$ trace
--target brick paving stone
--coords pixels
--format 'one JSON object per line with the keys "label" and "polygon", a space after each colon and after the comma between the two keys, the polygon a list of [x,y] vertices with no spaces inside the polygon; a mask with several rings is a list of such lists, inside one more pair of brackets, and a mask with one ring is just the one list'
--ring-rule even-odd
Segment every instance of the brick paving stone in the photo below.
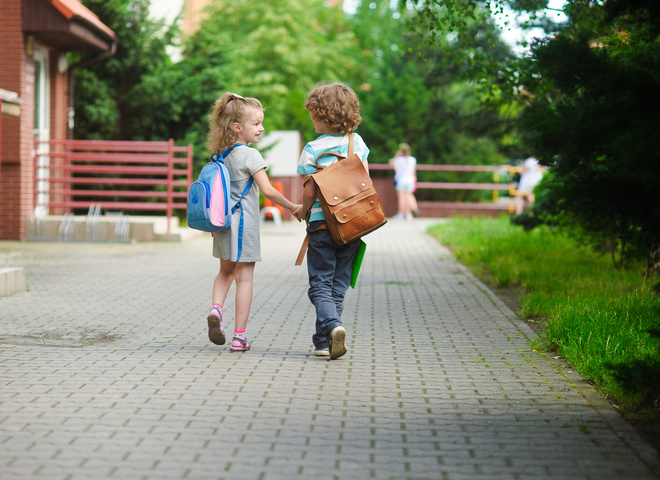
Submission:
{"label": "brick paving stone", "polygon": [[[343,321],[347,330],[348,354],[334,362],[314,356],[311,341],[315,315],[308,299],[306,269],[292,264],[304,234],[300,224],[264,225],[261,236],[264,261],[257,264],[248,333],[253,349],[239,354],[208,342],[205,317],[218,262],[211,257],[211,237],[203,236],[181,243],[104,244],[0,242],[0,263],[25,268],[28,291],[0,299],[0,480],[112,478],[150,480],[186,479],[271,480],[298,478],[328,479],[559,480],[658,479],[659,457],[594,389],[568,365],[531,349],[532,331],[425,231],[433,219],[410,222],[392,222],[367,237],[368,251],[357,288],[347,292]],[[233,326],[233,286],[225,306],[225,325],[229,334]]]}

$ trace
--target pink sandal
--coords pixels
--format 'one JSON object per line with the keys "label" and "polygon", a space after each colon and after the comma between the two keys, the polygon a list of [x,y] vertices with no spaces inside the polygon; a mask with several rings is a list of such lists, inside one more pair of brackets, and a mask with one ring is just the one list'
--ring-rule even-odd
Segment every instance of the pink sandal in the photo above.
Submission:
{"label": "pink sandal", "polygon": [[233,352],[245,351],[249,350],[251,346],[246,337],[242,337],[234,336],[232,343],[230,347],[230,351]]}
{"label": "pink sandal", "polygon": [[213,306],[207,318],[208,326],[208,334],[209,340],[213,343],[217,345],[222,345],[226,343],[226,339],[224,331],[222,324],[223,313],[220,307],[216,306]]}

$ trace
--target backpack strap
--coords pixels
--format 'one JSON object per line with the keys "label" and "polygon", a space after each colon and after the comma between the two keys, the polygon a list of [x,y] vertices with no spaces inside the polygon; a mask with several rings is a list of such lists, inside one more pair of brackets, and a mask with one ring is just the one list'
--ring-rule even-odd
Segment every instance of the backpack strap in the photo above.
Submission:
{"label": "backpack strap", "polygon": [[309,242],[309,232],[315,232],[321,230],[327,230],[327,224],[323,224],[319,225],[316,229],[312,230],[309,229],[309,224],[307,227],[307,232],[295,263],[296,266],[301,265],[303,259],[308,248]]}
{"label": "backpack strap", "polygon": [[325,151],[318,155],[315,160],[315,164],[317,173],[321,170],[318,165],[318,161],[321,156],[328,154],[334,155],[338,157],[338,162],[352,155],[354,150],[354,136],[352,132],[348,134],[349,139],[349,143],[347,155],[345,156],[334,151]]}
{"label": "backpack strap", "polygon": [[232,146],[226,149],[222,154],[222,160],[223,160],[230,154],[233,149],[240,146],[244,146],[245,145],[241,143],[237,143]]}
{"label": "backpack strap", "polygon": [[[323,224],[313,230],[309,230],[309,221],[307,217],[307,232],[295,263],[296,266],[301,265],[303,259],[308,248],[309,242],[309,233],[320,230],[327,229],[327,225]],[[354,136],[352,132],[348,134],[349,138],[349,142],[348,151],[346,157],[334,151],[326,151],[318,155],[315,160],[316,168],[317,172],[323,169],[318,167],[318,159],[325,154],[331,154],[337,156],[339,162],[353,154],[354,148]],[[312,177],[310,176],[308,180]]]}
{"label": "backpack strap", "polygon": [[[239,261],[242,253],[243,227],[244,225],[244,211],[242,207],[242,200],[252,187],[254,181],[254,177],[250,177],[238,201],[231,209],[231,215],[239,208],[241,209],[238,237],[238,247],[237,262]],[[216,153],[212,155],[212,161],[220,162],[224,164],[224,160],[231,152],[234,148],[245,145],[241,143],[237,143],[227,149],[220,155]]]}
{"label": "backpack strap", "polygon": [[243,233],[244,221],[244,210],[242,207],[242,200],[244,196],[248,193],[252,186],[254,181],[254,177],[250,177],[237,203],[232,207],[231,211],[232,215],[239,207],[241,212],[240,217],[238,237],[238,247],[237,262],[239,261],[241,256],[242,250]]}

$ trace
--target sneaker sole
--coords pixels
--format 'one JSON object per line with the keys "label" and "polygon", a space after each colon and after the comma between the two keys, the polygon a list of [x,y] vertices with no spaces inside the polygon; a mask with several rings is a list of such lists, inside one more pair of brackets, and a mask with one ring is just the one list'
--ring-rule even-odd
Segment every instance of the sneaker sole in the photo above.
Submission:
{"label": "sneaker sole", "polygon": [[314,355],[318,357],[328,357],[330,354],[329,349],[324,349],[326,350],[316,350],[314,351]]}
{"label": "sneaker sole", "polygon": [[226,337],[223,333],[220,327],[220,321],[218,317],[214,316],[209,316],[207,319],[209,329],[208,334],[209,340],[213,343],[217,345],[224,345],[226,342]]}
{"label": "sneaker sole", "polygon": [[331,331],[331,335],[332,343],[330,349],[330,359],[333,360],[339,358],[347,353],[347,349],[345,345],[346,330],[342,327],[337,327]]}

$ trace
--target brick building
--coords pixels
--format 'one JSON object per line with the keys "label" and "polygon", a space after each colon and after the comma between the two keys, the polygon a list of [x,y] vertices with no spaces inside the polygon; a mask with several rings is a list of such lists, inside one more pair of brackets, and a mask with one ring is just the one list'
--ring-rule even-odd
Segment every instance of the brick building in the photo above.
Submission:
{"label": "brick building", "polygon": [[0,0],[0,91],[13,92],[15,99],[13,103],[20,106],[16,115],[2,115],[0,129],[0,240],[19,240],[25,237],[25,220],[34,214],[35,167],[34,163],[35,137],[43,139],[65,139],[69,137],[70,85],[73,70],[86,64],[68,65],[66,51],[88,50],[99,53],[89,63],[103,60],[115,53],[117,36],[78,0]]}

